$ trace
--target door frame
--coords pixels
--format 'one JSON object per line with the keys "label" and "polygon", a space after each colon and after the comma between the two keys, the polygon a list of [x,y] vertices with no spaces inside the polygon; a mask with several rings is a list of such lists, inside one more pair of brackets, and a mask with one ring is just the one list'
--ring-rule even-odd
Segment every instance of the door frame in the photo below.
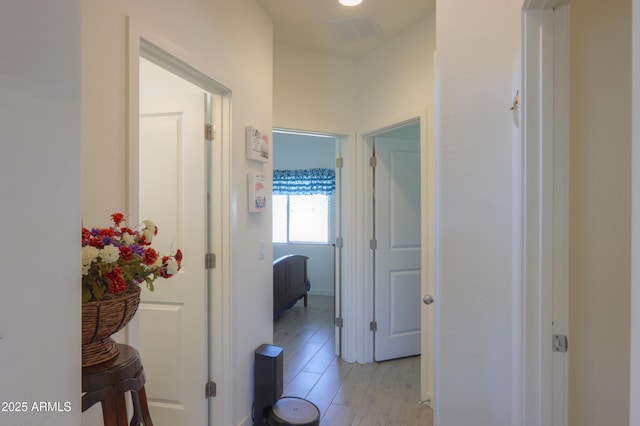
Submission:
{"label": "door frame", "polygon": [[[630,425],[640,424],[640,363],[634,362],[640,355],[640,262],[637,257],[640,252],[640,77],[640,43],[632,43],[632,84],[633,88],[632,99],[632,223],[632,241],[631,290],[632,294],[631,305],[631,334],[630,338],[631,344],[630,391]],[[640,35],[640,0],[633,0],[632,9],[632,40],[637,40]]]}
{"label": "door frame", "polygon": [[521,227],[521,288],[515,290],[519,297],[514,298],[517,327],[514,333],[515,390],[514,395],[514,424],[537,426],[566,426],[568,422],[568,354],[552,351],[552,334],[569,335],[568,322],[569,295],[569,59],[569,2],[561,0],[525,0],[522,10],[522,148],[521,153],[522,175],[521,186],[522,202],[520,223]]}
{"label": "door frame", "polygon": [[421,384],[421,401],[433,407],[434,389],[434,373],[437,362],[434,357],[435,328],[434,323],[436,317],[437,301],[435,286],[435,240],[436,221],[435,196],[435,149],[433,141],[429,139],[427,124],[428,110],[426,106],[416,110],[370,123],[357,133],[356,156],[356,173],[358,177],[357,188],[354,192],[357,206],[351,213],[350,222],[356,233],[357,248],[351,263],[356,269],[356,285],[345,286],[344,292],[349,308],[345,318],[345,327],[354,328],[348,331],[353,340],[344,343],[344,358],[349,361],[363,363],[373,362],[373,349],[374,341],[373,332],[369,331],[369,324],[373,317],[373,288],[372,284],[373,256],[369,243],[371,238],[372,220],[369,192],[372,177],[369,165],[370,152],[368,140],[372,136],[417,120],[420,128],[421,199],[421,266],[422,270],[421,285],[421,294],[431,294],[436,303],[421,310],[422,337],[421,342],[422,361]]}
{"label": "door frame", "polygon": [[[216,95],[219,112],[213,112],[220,125],[211,151],[211,204],[220,208],[209,212],[209,232],[212,253],[231,253],[231,229],[232,217],[230,209],[222,206],[232,206],[231,187],[231,90],[218,83],[212,78],[199,70],[197,60],[171,42],[133,18],[127,16],[127,79],[126,83],[127,99],[127,182],[126,207],[132,223],[138,223],[139,219],[137,209],[139,194],[138,166],[139,162],[139,58],[143,57],[200,87],[205,91]],[[232,423],[233,373],[231,295],[231,257],[219,255],[215,269],[209,269],[208,279],[209,315],[209,358],[208,363],[209,377],[202,377],[203,398],[206,380],[216,381],[219,391],[216,397],[210,399],[208,406],[209,425],[220,426]],[[134,346],[138,344],[138,323],[135,317],[127,332],[126,341]]]}

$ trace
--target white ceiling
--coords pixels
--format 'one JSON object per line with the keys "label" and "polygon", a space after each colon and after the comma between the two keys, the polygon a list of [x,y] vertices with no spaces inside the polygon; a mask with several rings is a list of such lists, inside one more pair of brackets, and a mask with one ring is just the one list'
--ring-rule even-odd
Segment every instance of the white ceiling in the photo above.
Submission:
{"label": "white ceiling", "polygon": [[346,7],[339,4],[337,0],[256,0],[272,18],[274,23],[274,41],[279,44],[348,57],[358,57],[367,53],[400,33],[435,11],[435,0],[365,0],[358,6]]}

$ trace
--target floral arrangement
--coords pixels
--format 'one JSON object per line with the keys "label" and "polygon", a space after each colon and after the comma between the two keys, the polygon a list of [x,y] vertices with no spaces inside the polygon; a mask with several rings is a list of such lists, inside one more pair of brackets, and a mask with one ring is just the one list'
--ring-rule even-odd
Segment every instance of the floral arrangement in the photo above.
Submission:
{"label": "floral arrangement", "polygon": [[111,216],[114,225],[106,228],[82,228],[82,303],[107,299],[134,289],[145,281],[149,290],[154,291],[153,283],[158,277],[169,278],[178,272],[181,268],[182,252],[178,249],[175,254],[162,256],[151,246],[152,240],[159,230],[151,220],[146,220],[135,230],[122,225],[125,219],[123,214],[114,212]]}

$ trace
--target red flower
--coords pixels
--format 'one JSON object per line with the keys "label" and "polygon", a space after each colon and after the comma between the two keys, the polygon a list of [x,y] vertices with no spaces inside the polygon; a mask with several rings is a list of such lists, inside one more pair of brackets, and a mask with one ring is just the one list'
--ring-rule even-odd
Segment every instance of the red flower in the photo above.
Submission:
{"label": "red flower", "polygon": [[125,227],[121,227],[120,230],[123,233],[127,233],[131,235],[133,235],[135,234],[133,230],[131,228]]}
{"label": "red flower", "polygon": [[146,265],[150,266],[154,264],[156,261],[158,257],[157,253],[154,249],[149,247],[144,252],[142,262]]}
{"label": "red flower", "polygon": [[100,249],[104,248],[104,244],[101,238],[99,238],[91,237],[88,242],[89,245]]}
{"label": "red flower", "polygon": [[175,259],[180,263],[183,257],[182,253],[180,249],[178,249],[175,255]]}
{"label": "red flower", "polygon": [[82,230],[82,237],[83,243],[88,241],[91,237],[91,233],[89,229],[83,227]]}
{"label": "red flower", "polygon": [[124,220],[124,215],[121,213],[116,213],[118,212],[111,214],[111,217],[115,225],[115,226],[119,226],[122,221]]}
{"label": "red flower", "polygon": [[121,267],[116,265],[110,272],[106,272],[104,275],[108,280],[110,284],[109,287],[109,292],[113,294],[118,294],[122,292],[126,289],[126,283],[122,275],[122,271]]}
{"label": "red flower", "polygon": [[115,236],[113,229],[109,228],[102,228],[104,229],[100,229],[99,234],[100,236],[104,236],[113,237]]}
{"label": "red flower", "polygon": [[125,261],[129,261],[132,260],[133,256],[133,251],[130,247],[124,246],[120,246],[119,249],[120,254],[120,258]]}
{"label": "red flower", "polygon": [[158,227],[156,226],[154,226],[154,236],[158,234]]}

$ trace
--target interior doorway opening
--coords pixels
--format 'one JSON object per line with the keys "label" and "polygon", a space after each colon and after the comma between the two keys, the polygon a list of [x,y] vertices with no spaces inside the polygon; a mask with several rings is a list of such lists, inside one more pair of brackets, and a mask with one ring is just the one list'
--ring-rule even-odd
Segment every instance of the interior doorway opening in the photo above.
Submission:
{"label": "interior doorway opening", "polygon": [[[202,284],[199,299],[189,296],[183,302],[171,300],[145,300],[148,306],[153,317],[147,324],[154,324],[159,329],[173,331],[172,336],[179,340],[192,333],[190,321],[196,324],[198,331],[193,333],[201,340],[201,350],[194,350],[185,342],[169,341],[173,351],[161,354],[181,358],[181,363],[189,374],[181,374],[169,368],[156,368],[153,386],[149,374],[147,383],[150,406],[153,398],[149,391],[154,385],[158,392],[155,397],[158,409],[174,413],[153,417],[168,424],[207,423],[213,425],[230,423],[230,394],[203,400],[202,391],[208,380],[215,380],[219,386],[229,388],[233,375],[228,366],[231,349],[223,344],[226,336],[230,335],[231,324],[221,318],[229,318],[229,276],[231,268],[228,259],[221,259],[215,269],[203,269],[202,259],[205,253],[221,253],[227,248],[223,245],[230,239],[230,211],[223,207],[231,205],[230,195],[223,189],[230,187],[230,145],[231,91],[191,65],[162,37],[128,20],[128,189],[127,212],[132,223],[138,223],[147,206],[150,180],[148,174],[156,174],[145,161],[157,157],[153,145],[166,136],[172,151],[163,153],[163,157],[171,164],[163,178],[171,176],[172,198],[165,202],[171,212],[170,219],[181,241],[164,242],[175,248],[178,244],[189,245],[192,259],[191,276],[187,277],[184,267],[187,253],[183,250],[183,278],[189,280],[189,286],[175,286],[184,290]],[[142,98],[148,95],[172,96],[177,93],[159,93],[170,91],[171,85],[155,84],[150,86],[149,65],[176,80],[182,88],[173,92],[195,91],[193,104],[200,112],[187,114],[179,107],[168,106],[164,112],[142,110],[160,105]],[[129,343],[143,350],[144,343],[151,335],[143,320],[136,318],[129,329],[127,339]],[[188,137],[184,118],[188,115],[199,116],[198,128]],[[215,128],[216,144],[209,143],[203,129],[206,125]],[[193,222],[187,217],[192,201],[197,204],[200,217]],[[156,353],[145,357],[145,369],[153,369]],[[194,360],[179,353],[187,348],[199,359]],[[155,124],[174,129],[154,133]],[[149,118],[154,121],[149,139],[149,127],[145,121]],[[175,414],[195,417],[170,417]],[[194,148],[196,155],[188,154]],[[169,382],[175,386],[162,386]],[[163,297],[158,291],[154,296]],[[153,208],[154,217],[158,208]]]}
{"label": "interior doorway opening", "polygon": [[[307,287],[309,295],[326,298],[322,303],[333,306],[333,318],[339,318],[341,310],[341,273],[340,269],[341,247],[341,174],[340,147],[341,136],[329,134],[273,129],[273,167],[274,171],[273,210],[273,244],[274,262],[285,256],[298,255],[307,257]],[[341,355],[341,330],[337,321],[334,325],[334,354]],[[273,316],[286,315],[286,309],[282,309]],[[280,332],[274,328],[274,334]]]}
{"label": "interior doorway opening", "polygon": [[[373,235],[374,223],[373,208],[370,190],[373,186],[374,173],[371,166],[380,160],[373,158],[372,145],[376,137],[386,135],[401,136],[394,131],[412,133],[418,141],[418,155],[410,154],[415,171],[404,176],[401,180],[414,180],[413,200],[407,202],[415,202],[411,229],[415,235],[409,246],[419,247],[419,266],[395,277],[398,285],[402,283],[406,289],[414,288],[407,292],[409,300],[396,306],[409,305],[419,312],[418,325],[409,326],[399,318],[394,318],[392,327],[396,335],[418,334],[420,361],[420,401],[430,407],[434,401],[435,325],[438,298],[435,287],[437,272],[435,266],[436,239],[435,234],[436,225],[435,192],[436,167],[434,145],[427,125],[428,109],[424,108],[396,117],[372,123],[359,133],[355,159],[358,180],[354,197],[362,212],[354,224],[357,230],[355,250],[353,260],[358,259],[354,267],[357,285],[349,285],[343,290],[349,323],[353,322],[357,328],[344,330],[349,337],[344,343],[345,359],[362,363],[372,362],[379,357],[374,354],[375,336],[379,313],[375,298],[389,301],[389,293],[376,295],[374,290],[375,252],[377,242]],[[404,250],[405,243],[400,243],[400,236],[408,234],[394,229],[391,237],[398,249]],[[408,154],[400,151],[397,159]]]}
{"label": "interior doorway opening", "polygon": [[421,187],[420,124],[418,119],[369,135],[366,140],[370,155],[370,182],[368,186],[371,196],[369,203],[371,264],[372,306],[373,357],[376,362],[421,354],[421,253],[422,249],[421,232]]}

